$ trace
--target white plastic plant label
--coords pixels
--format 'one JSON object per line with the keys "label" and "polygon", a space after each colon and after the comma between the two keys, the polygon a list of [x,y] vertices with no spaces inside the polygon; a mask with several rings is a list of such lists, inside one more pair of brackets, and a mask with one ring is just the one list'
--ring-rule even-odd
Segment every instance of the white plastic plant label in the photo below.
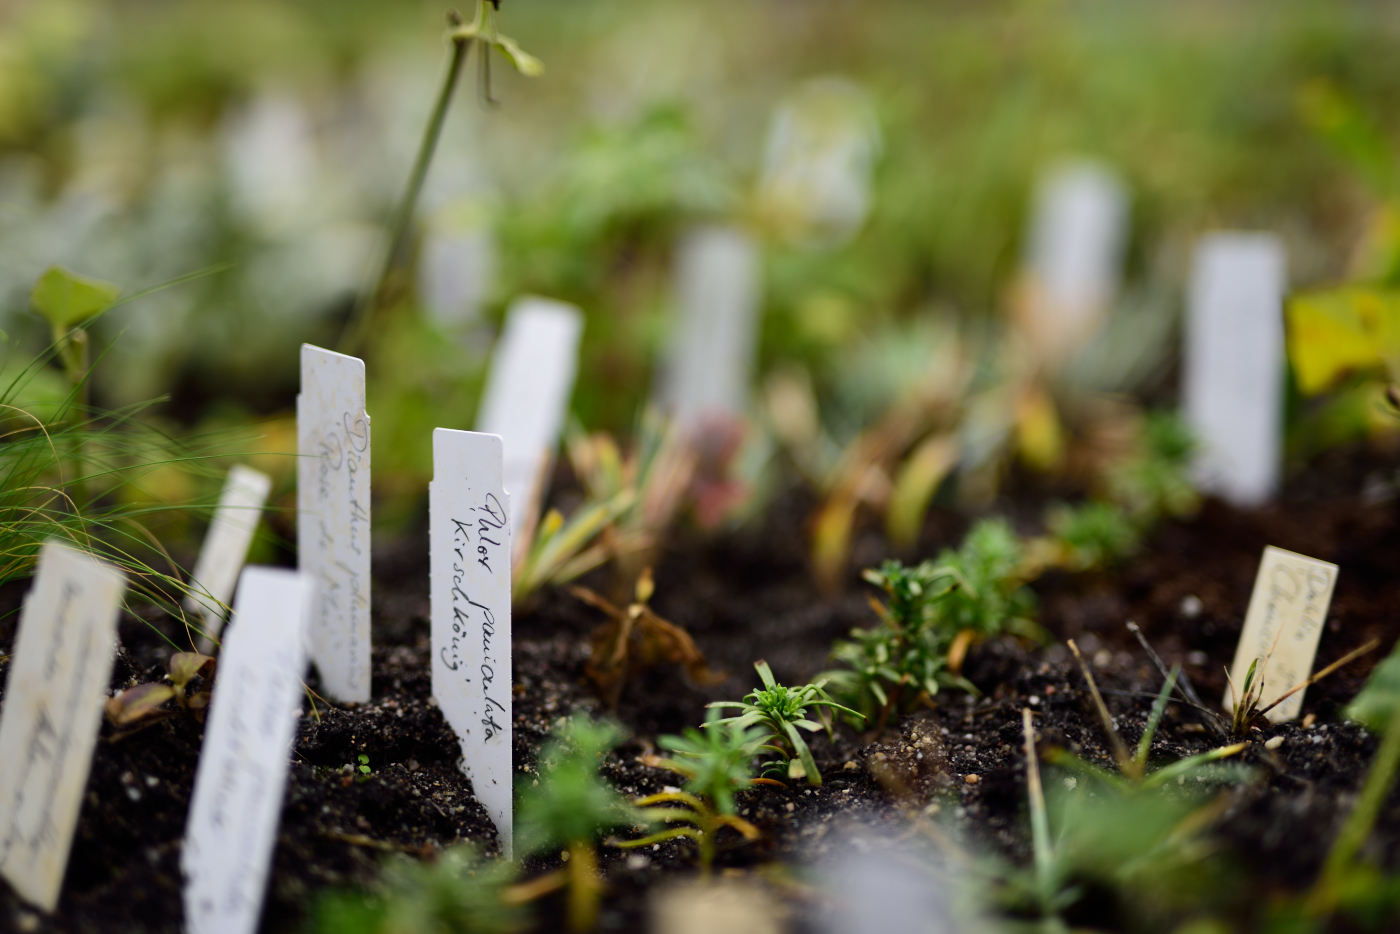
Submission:
{"label": "white plastic plant label", "polygon": [[437,428],[434,432],[434,477],[430,485],[432,683],[434,697],[462,746],[462,771],[471,780],[474,793],[496,825],[504,856],[512,854],[512,758],[511,569],[510,498],[504,487],[503,440],[496,435]]}
{"label": "white plastic plant label", "polygon": [[[1310,676],[1339,570],[1336,565],[1271,546],[1265,547],[1230,674],[1237,691],[1242,691],[1249,666],[1257,660],[1265,678],[1259,705],[1263,709]],[[1294,719],[1300,714],[1305,691],[1299,691],[1268,713],[1268,719],[1276,724]],[[1227,711],[1234,709],[1228,686],[1223,703]]]}
{"label": "white plastic plant label", "polygon": [[690,428],[708,416],[734,417],[743,415],[748,409],[750,376],[756,343],[761,291],[761,265],[759,248],[750,236],[734,227],[709,227],[691,231],[678,243],[675,267],[675,298],[679,315],[661,385],[660,406],[682,425]]}
{"label": "white plastic plant label", "polygon": [[111,672],[117,622],[126,580],[123,572],[67,545],[51,541],[42,546],[33,583],[22,609],[0,717],[0,872],[23,898],[51,913],[56,908],[91,762]]}
{"label": "white plastic plant label", "polygon": [[1119,286],[1129,223],[1129,199],[1125,185],[1112,170],[1095,162],[1077,161],[1059,165],[1047,173],[1040,184],[1029,232],[1026,264],[1030,279],[1027,313],[1031,338],[1049,360],[1059,362],[1079,348],[1097,328],[1115,298]]}
{"label": "white plastic plant label", "polygon": [[576,375],[578,346],[583,327],[583,315],[572,305],[536,297],[524,297],[514,303],[508,313],[501,337],[495,350],[476,426],[477,431],[501,436],[504,446],[504,486],[516,504],[511,517],[512,539],[519,539],[520,530],[537,516],[554,450],[564,422]]}
{"label": "white plastic plant label", "polygon": [[316,601],[307,629],[308,647],[327,694],[341,702],[367,702],[370,698],[370,422],[365,410],[365,369],[362,360],[303,344],[301,358],[301,391],[297,399],[298,439],[298,565],[315,582]]}
{"label": "white plastic plant label", "polygon": [[185,880],[183,896],[186,930],[191,934],[250,934],[257,930],[284,794],[306,668],[304,628],[314,600],[314,583],[302,571],[248,566],[241,575],[234,610],[222,650],[189,811],[181,859]]}
{"label": "white plastic plant label", "polygon": [[1251,507],[1267,500],[1276,492],[1280,470],[1284,359],[1283,302],[1285,286],[1285,254],[1281,242],[1271,234],[1219,233],[1207,236],[1197,245],[1189,289],[1184,348],[1182,397],[1185,414],[1200,447],[1194,469],[1198,486],[1237,505]]}
{"label": "white plastic plant label", "polygon": [[185,600],[186,610],[201,615],[206,636],[200,639],[200,651],[207,652],[212,648],[212,640],[217,638],[239,574],[245,561],[271,487],[271,477],[248,467],[237,464],[230,471],[192,576],[193,593]]}

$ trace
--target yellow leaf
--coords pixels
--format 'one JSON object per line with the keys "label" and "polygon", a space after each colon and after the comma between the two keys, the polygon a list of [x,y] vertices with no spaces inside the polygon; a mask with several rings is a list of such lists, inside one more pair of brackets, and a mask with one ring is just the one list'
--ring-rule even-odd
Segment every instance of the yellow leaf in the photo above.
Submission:
{"label": "yellow leaf", "polygon": [[112,283],[80,276],[55,265],[43,273],[31,292],[31,302],[35,311],[52,324],[56,331],[63,332],[106,310],[115,303],[120,294],[120,287]]}
{"label": "yellow leaf", "polygon": [[930,502],[939,485],[957,462],[958,448],[954,440],[946,436],[938,435],[924,440],[900,467],[894,486],[886,519],[887,531],[892,542],[900,547],[907,547],[915,544]]}
{"label": "yellow leaf", "polygon": [[1395,377],[1400,373],[1400,292],[1361,288],[1345,288],[1299,296],[1290,302],[1287,309],[1289,354],[1301,393],[1312,395],[1324,391],[1349,372],[1385,364]]}
{"label": "yellow leaf", "polygon": [[1016,406],[1016,435],[1021,458],[1030,466],[1045,472],[1058,468],[1063,458],[1065,443],[1064,431],[1052,399],[1042,387],[1034,386],[1023,393]]}

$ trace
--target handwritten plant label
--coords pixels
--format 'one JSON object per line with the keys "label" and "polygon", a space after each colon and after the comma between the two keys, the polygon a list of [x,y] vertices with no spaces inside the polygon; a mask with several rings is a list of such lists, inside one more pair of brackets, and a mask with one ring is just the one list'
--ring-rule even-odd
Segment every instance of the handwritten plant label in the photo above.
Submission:
{"label": "handwritten plant label", "polygon": [[504,487],[504,446],[499,436],[438,428],[434,432],[434,478],[430,485],[432,680],[434,698],[462,744],[462,771],[471,780],[474,793],[494,822],[506,857],[512,853],[511,572],[510,498]]}
{"label": "handwritten plant label", "polygon": [[201,651],[208,652],[222,625],[224,615],[256,530],[271,484],[271,477],[242,465],[231,468],[192,576],[195,592],[186,599],[187,611],[202,614],[206,636],[201,639]]}
{"label": "handwritten plant label", "polygon": [[512,539],[521,539],[520,530],[537,517],[547,477],[574,385],[583,318],[577,307],[537,297],[524,297],[512,305],[494,355],[476,426],[479,432],[500,435],[504,444],[504,485],[516,505],[511,518]]}
{"label": "handwritten plant label", "polygon": [[1285,254],[1281,242],[1271,234],[1219,233],[1204,237],[1196,248],[1188,297],[1183,368],[1183,409],[1200,446],[1194,470],[1198,486],[1241,506],[1258,505],[1276,492],[1280,470],[1284,359],[1283,300],[1285,288]]}
{"label": "handwritten plant label", "polygon": [[234,610],[222,651],[189,811],[181,860],[186,879],[183,897],[188,934],[251,934],[257,929],[288,774],[306,664],[304,629],[314,603],[314,582],[302,571],[248,566],[241,575]]}
{"label": "handwritten plant label", "polygon": [[319,671],[326,692],[341,702],[366,702],[370,696],[370,420],[365,411],[365,369],[362,360],[303,344],[301,360],[301,391],[297,399],[298,437],[298,565],[315,582],[315,604],[307,629],[309,652]]}
{"label": "handwritten plant label", "polygon": [[[1242,691],[1248,668],[1257,659],[1267,658],[1267,665],[1261,661],[1257,671],[1263,669],[1265,680],[1259,707],[1264,708],[1310,675],[1339,570],[1336,565],[1270,546],[1264,549],[1230,676],[1237,691]],[[1300,714],[1305,691],[1299,691],[1267,714],[1274,724],[1294,719]],[[1224,702],[1226,710],[1234,709],[1228,687]]]}
{"label": "handwritten plant label", "polygon": [[0,872],[23,898],[51,913],[56,907],[90,766],[110,677],[119,609],[126,582],[124,573],[64,544],[51,541],[42,546],[32,588],[23,604],[0,719]]}
{"label": "handwritten plant label", "polygon": [[687,428],[710,416],[741,417],[747,410],[761,296],[761,256],[755,241],[744,232],[734,227],[708,227],[691,231],[678,244],[675,277],[675,295],[679,316],[660,390],[660,406]]}
{"label": "handwritten plant label", "polygon": [[1098,327],[1117,294],[1128,233],[1129,199],[1125,186],[1113,170],[1091,161],[1074,161],[1057,166],[1048,172],[1040,184],[1028,239],[1027,267],[1030,278],[1030,291],[1025,312],[1031,339],[1051,361],[1061,362],[1081,346]]}

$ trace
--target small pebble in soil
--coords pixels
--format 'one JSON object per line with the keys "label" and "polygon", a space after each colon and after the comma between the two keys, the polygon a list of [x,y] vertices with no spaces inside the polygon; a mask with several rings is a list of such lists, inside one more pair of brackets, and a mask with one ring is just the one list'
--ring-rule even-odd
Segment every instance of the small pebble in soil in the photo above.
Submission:
{"label": "small pebble in soil", "polygon": [[632,854],[627,857],[626,864],[627,868],[632,871],[640,871],[649,867],[651,863],[650,858],[642,854]]}
{"label": "small pebble in soil", "polygon": [[1278,749],[1279,747],[1283,745],[1285,738],[1284,736],[1275,736],[1264,743],[1265,748],[1271,751]]}
{"label": "small pebble in soil", "polygon": [[980,781],[980,777],[976,774],[966,774],[963,780],[968,784],[976,784]]}
{"label": "small pebble in soil", "polygon": [[1033,695],[1028,698],[1028,703],[1032,706],[1038,706],[1041,701],[1040,696]]}
{"label": "small pebble in soil", "polygon": [[1203,603],[1200,598],[1194,595],[1188,595],[1182,599],[1180,606],[1180,612],[1182,616],[1188,619],[1194,619],[1200,616],[1204,608]]}

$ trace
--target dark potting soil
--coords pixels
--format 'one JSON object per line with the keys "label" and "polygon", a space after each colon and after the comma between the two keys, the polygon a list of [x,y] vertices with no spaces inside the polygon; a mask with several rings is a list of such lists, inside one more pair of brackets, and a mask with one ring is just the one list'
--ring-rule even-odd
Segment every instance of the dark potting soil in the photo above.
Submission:
{"label": "dark potting soil", "polygon": [[[1377,741],[1339,713],[1400,634],[1400,525],[1381,462],[1343,451],[1292,481],[1278,505],[1242,512],[1210,500],[1194,518],[1162,526],[1137,556],[1111,572],[1086,575],[1053,574],[1037,583],[1041,621],[1058,639],[1075,638],[1092,665],[1123,738],[1135,745],[1163,679],[1123,624],[1134,619],[1167,663],[1180,665],[1209,704],[1221,698],[1261,551],[1267,543],[1339,563],[1341,573],[1318,655],[1319,668],[1374,636],[1382,648],[1307,690],[1302,721],[1269,728],[1236,760],[1253,768],[1253,780],[1225,787],[1204,854],[1220,899],[1244,917],[1275,894],[1300,891],[1310,884],[1371,760]],[[741,813],[761,829],[762,840],[722,850],[718,866],[767,885],[797,931],[820,897],[803,868],[845,844],[840,827],[853,818],[891,835],[907,832],[912,817],[983,851],[1025,864],[1029,856],[1022,708],[1032,709],[1041,747],[1060,745],[1108,769],[1112,757],[1078,669],[1062,642],[1038,649],[1005,637],[973,648],[964,670],[984,696],[942,693],[931,707],[888,727],[875,743],[842,727],[833,743],[817,735],[812,748],[826,781],[821,787],[758,788],[740,795]],[[458,744],[430,699],[426,534],[390,541],[375,554],[373,698],[367,705],[308,705],[300,721],[262,927],[277,932],[298,930],[318,892],[369,882],[391,853],[426,859],[460,838],[496,852],[496,834],[456,766]],[[601,767],[605,777],[628,796],[659,792],[677,777],[640,763],[659,735],[699,724],[707,701],[739,698],[757,684],[751,662],[764,657],[783,683],[806,680],[824,669],[832,640],[874,620],[855,574],[843,592],[822,596],[810,582],[803,533],[812,501],[794,493],[779,499],[760,522],[711,540],[686,533],[659,556],[655,610],[688,629],[724,681],[697,688],[663,665],[629,683],[615,713],[631,736]],[[183,714],[121,739],[106,725],[95,754],[58,911],[51,918],[29,908],[0,881],[0,932],[179,931],[181,924],[179,849],[203,729]],[[601,616],[563,592],[547,592],[515,619],[515,763],[529,781],[540,742],[573,711],[606,712],[582,675],[590,634]],[[601,930],[646,931],[647,899],[657,882],[695,873],[690,844],[676,840],[643,851],[601,850],[606,885]],[[171,648],[158,634],[185,641],[169,620],[122,620],[113,689],[158,678]],[[1190,708],[1172,703],[1152,749],[1155,764],[1218,746]],[[1138,929],[1143,905],[1120,905],[1092,887],[1071,912],[1070,921],[1108,930]],[[1400,858],[1400,797],[1391,794],[1367,852],[1392,869]],[[967,519],[935,511],[919,546],[921,556],[959,541]],[[856,536],[856,564],[876,564],[887,552],[873,526]],[[562,930],[562,894],[535,904],[536,931]],[[527,877],[559,866],[557,856],[523,861]],[[14,614],[0,622],[0,656],[13,644]],[[601,573],[587,583],[604,592],[617,584]],[[0,592],[4,610],[16,606],[20,590]],[[1047,767],[1051,783],[1068,778]]]}

